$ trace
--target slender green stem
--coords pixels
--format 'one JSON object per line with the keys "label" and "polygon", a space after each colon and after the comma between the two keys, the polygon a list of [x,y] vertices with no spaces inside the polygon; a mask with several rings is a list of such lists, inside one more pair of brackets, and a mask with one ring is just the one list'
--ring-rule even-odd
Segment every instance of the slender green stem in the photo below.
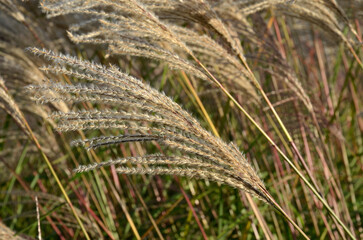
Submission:
{"label": "slender green stem", "polygon": [[23,121],[26,127],[26,128],[29,132],[31,138],[35,144],[42,157],[46,163],[57,183],[66,201],[70,207],[72,212],[83,232],[87,240],[91,240],[81,220],[75,210],[73,205],[70,200],[65,190],[56,173],[52,165],[47,157],[44,152],[43,152],[39,143],[28,123],[23,115],[22,114]]}
{"label": "slender green stem", "polygon": [[[325,200],[296,167],[292,162],[275,143],[259,125],[241,105],[237,101],[224,87],[209,71],[196,57],[192,55],[194,59],[208,74],[214,82],[227,96],[237,107],[237,108],[243,112],[246,116],[257,128],[266,138],[279,153],[283,158],[293,169],[299,176],[322,203],[331,215],[343,228],[346,232],[352,239],[356,239],[349,229],[345,225],[333,211]],[[290,143],[292,142],[292,138],[285,128],[283,126],[284,131],[291,139]],[[283,124],[280,118],[278,118],[282,125]],[[276,111],[274,111],[276,114],[277,115]]]}
{"label": "slender green stem", "polygon": [[287,214],[276,202],[266,189],[261,186],[260,185],[260,189],[265,193],[269,200],[270,201],[271,201],[273,206],[275,207],[277,211],[281,213],[294,227],[303,235],[305,239],[310,239],[300,228]]}

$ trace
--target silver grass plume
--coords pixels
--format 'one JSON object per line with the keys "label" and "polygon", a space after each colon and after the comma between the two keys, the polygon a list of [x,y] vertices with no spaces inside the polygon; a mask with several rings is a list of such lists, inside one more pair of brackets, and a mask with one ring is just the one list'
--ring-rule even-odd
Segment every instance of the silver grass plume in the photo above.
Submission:
{"label": "silver grass plume", "polygon": [[268,65],[275,68],[274,74],[279,81],[289,86],[310,112],[313,112],[313,105],[297,77],[289,71],[282,57],[278,57],[271,47],[263,44],[260,37],[254,32],[247,18],[258,12],[274,9],[285,15],[311,22],[336,36],[347,44],[352,41],[342,34],[343,25],[349,25],[351,32],[355,33],[346,15],[336,2],[319,0],[314,1],[300,0],[293,1],[287,0],[233,1],[217,1],[195,0],[184,1],[172,0],[122,0],[118,1],[104,0],[87,1],[81,0],[70,1],[65,0],[59,1],[47,0],[42,3],[42,9],[46,12],[48,17],[71,14],[82,15],[79,22],[70,28],[69,36],[75,43],[88,43],[106,46],[105,47],[110,55],[124,55],[139,56],[161,61],[168,64],[172,68],[185,71],[191,75],[204,79],[208,79],[205,73],[197,66],[188,60],[188,54],[195,54],[214,76],[215,76],[228,88],[234,91],[243,93],[244,100],[251,100],[255,103],[259,103],[259,97],[249,79],[249,74],[238,58],[245,57],[240,41],[247,39],[269,54]]}
{"label": "silver grass plume", "polygon": [[[263,11],[270,8],[274,8],[278,13],[280,15],[285,15],[313,23],[325,31],[332,33],[346,43],[351,41],[343,33],[343,24],[349,27],[351,32],[355,34],[355,30],[351,25],[348,18],[342,8],[338,5],[337,1],[315,0],[314,1],[306,0],[261,0],[259,1],[232,1],[234,7],[240,15],[242,15],[246,17],[255,13]],[[343,4],[347,1],[338,1],[340,5]],[[218,1],[220,4],[226,1]]]}
{"label": "silver grass plume", "polygon": [[[196,56],[208,69],[214,75],[228,88],[241,93],[244,99],[255,103],[259,101],[258,95],[250,80],[247,70],[240,61],[236,55],[243,56],[240,40],[231,29],[227,29],[210,5],[208,1],[199,0],[187,1],[152,1],[144,0],[140,1],[130,0],[124,1],[96,0],[91,2],[79,0],[73,1],[54,1],[48,0],[42,3],[42,9],[46,12],[48,17],[70,14],[82,16],[80,21],[70,27],[69,38],[76,43],[99,45],[103,46],[107,51],[108,55],[127,55],[152,59],[165,63],[172,69],[184,71],[190,75],[205,80],[209,78],[208,74],[199,66],[190,60],[190,56]],[[218,34],[219,38],[209,37],[214,33]],[[212,81],[204,81],[209,85]]]}
{"label": "silver grass plume", "polygon": [[[77,167],[74,172],[83,172],[114,164],[119,174],[163,174],[185,176],[191,178],[199,178],[226,184],[245,191],[269,203],[269,195],[257,174],[245,157],[233,143],[227,144],[201,127],[198,121],[168,97],[139,80],[124,73],[114,66],[107,67],[49,51],[31,47],[30,51],[37,55],[43,56],[53,63],[42,68],[43,71],[70,76],[83,81],[83,83],[71,84],[50,83],[41,85],[32,85],[28,87],[37,101],[44,103],[58,101],[62,101],[75,103],[86,102],[109,105],[113,109],[71,111],[67,112],[55,112],[49,116],[58,122],[57,129],[61,131],[68,131],[102,129],[117,129],[125,133],[121,135],[103,136],[84,140],[80,139],[73,142],[74,145],[81,145],[91,149],[103,146],[128,142],[155,141],[165,148],[170,155],[153,154],[144,156],[115,159],[100,163]],[[49,92],[55,92],[57,97],[50,97]]]}
{"label": "silver grass plume", "polygon": [[190,62],[187,57],[189,53],[194,54],[208,69],[218,79],[232,92],[241,93],[245,102],[260,103],[256,90],[249,80],[249,74],[238,58],[245,57],[240,40],[248,40],[261,49],[267,56],[257,59],[262,63],[269,63],[270,71],[263,69],[266,73],[270,73],[283,86],[287,85],[313,116],[315,114],[312,101],[296,75],[273,45],[265,44],[252,28],[255,23],[247,20],[248,16],[253,18],[255,13],[273,9],[285,15],[311,22],[334,35],[349,45],[351,40],[342,34],[343,25],[349,25],[351,32],[355,33],[346,15],[336,2],[319,0],[314,1],[300,0],[293,1],[285,0],[235,1],[230,0],[218,1],[194,0],[187,1],[169,0],[131,0],[123,1],[99,0],[91,1],[77,0],[70,2],[66,0],[61,1],[47,0],[42,3],[42,9],[46,12],[48,17],[71,14],[81,15],[79,22],[71,27],[69,34],[70,38],[77,43],[90,43],[104,46],[110,55],[124,55],[139,56],[162,61],[172,68],[185,71],[191,75],[204,79],[208,79],[207,75],[197,66]]}

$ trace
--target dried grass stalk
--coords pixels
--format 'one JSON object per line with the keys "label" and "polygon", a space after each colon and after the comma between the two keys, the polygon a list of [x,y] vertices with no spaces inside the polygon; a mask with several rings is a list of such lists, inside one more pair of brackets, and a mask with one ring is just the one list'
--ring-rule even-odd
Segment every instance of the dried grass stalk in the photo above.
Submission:
{"label": "dried grass stalk", "polygon": [[14,119],[14,120],[23,131],[28,134],[28,132],[25,126],[23,121],[21,112],[18,106],[10,95],[4,81],[0,75],[0,109],[2,109]]}

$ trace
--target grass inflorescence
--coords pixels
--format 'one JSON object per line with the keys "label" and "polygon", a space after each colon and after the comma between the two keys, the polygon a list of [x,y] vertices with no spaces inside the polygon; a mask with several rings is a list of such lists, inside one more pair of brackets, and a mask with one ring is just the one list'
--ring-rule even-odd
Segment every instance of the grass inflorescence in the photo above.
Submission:
{"label": "grass inflorescence", "polygon": [[22,239],[27,237],[56,239],[190,239],[194,238],[213,239],[359,239],[363,237],[360,209],[363,195],[361,191],[363,118],[360,98],[362,71],[360,5],[355,1],[251,1],[97,0],[93,1],[73,0],[44,0],[39,2],[3,1],[0,6],[0,109],[4,110],[0,118],[0,193],[1,207],[0,237]]}

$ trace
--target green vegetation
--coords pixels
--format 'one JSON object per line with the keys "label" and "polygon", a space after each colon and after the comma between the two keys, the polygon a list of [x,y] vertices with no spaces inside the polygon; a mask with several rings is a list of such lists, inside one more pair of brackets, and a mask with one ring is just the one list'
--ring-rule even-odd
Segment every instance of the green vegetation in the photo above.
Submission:
{"label": "green vegetation", "polygon": [[361,16],[363,8],[357,1],[300,0],[292,1],[259,1],[93,0],[49,0],[30,2],[3,0],[0,4],[0,111],[0,227],[0,239],[137,239],[363,239],[362,212],[363,193],[362,188],[363,155],[362,64]]}

